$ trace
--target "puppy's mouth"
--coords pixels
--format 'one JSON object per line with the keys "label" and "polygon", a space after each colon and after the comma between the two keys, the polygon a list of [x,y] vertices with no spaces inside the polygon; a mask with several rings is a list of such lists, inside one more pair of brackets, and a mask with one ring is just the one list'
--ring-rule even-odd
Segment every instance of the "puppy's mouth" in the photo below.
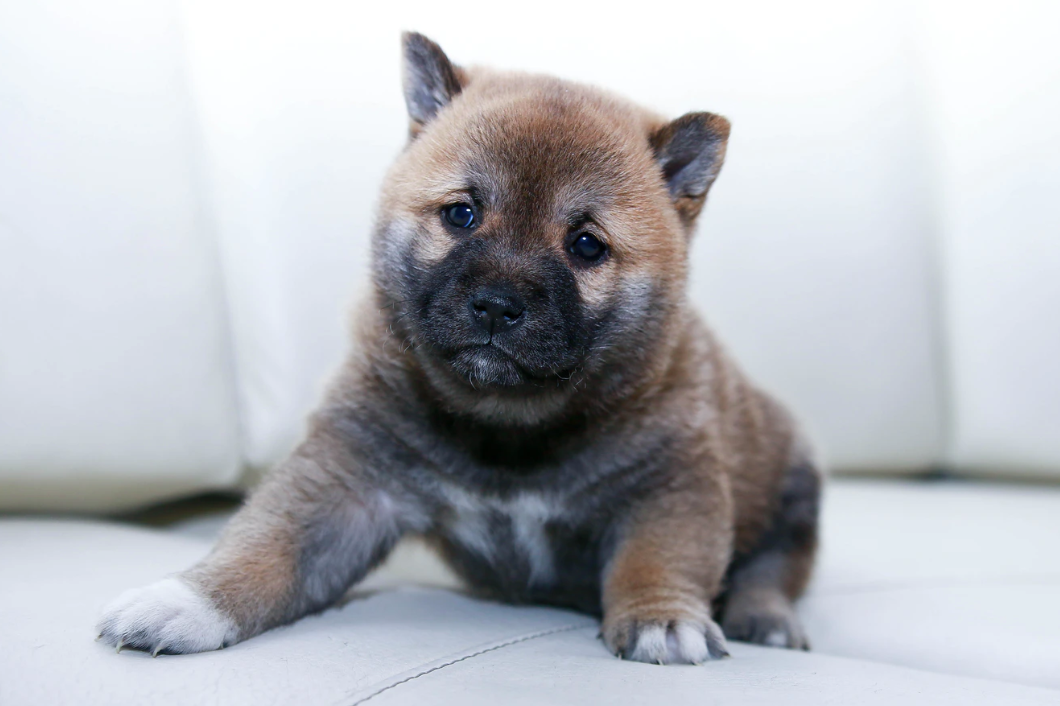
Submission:
{"label": "puppy's mouth", "polygon": [[544,370],[520,362],[519,357],[494,341],[470,346],[458,350],[450,360],[455,371],[473,387],[477,389],[492,388],[527,388],[551,386],[570,379],[573,370],[551,368]]}

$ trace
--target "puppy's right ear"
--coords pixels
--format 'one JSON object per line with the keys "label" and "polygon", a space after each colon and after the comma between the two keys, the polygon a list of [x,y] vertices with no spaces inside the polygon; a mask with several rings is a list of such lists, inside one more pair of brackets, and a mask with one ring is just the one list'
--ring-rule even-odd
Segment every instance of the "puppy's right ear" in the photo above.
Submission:
{"label": "puppy's right ear", "polygon": [[403,48],[403,87],[410,121],[410,134],[414,137],[445,106],[460,92],[462,71],[453,65],[438,45],[423,35],[411,31],[402,34]]}

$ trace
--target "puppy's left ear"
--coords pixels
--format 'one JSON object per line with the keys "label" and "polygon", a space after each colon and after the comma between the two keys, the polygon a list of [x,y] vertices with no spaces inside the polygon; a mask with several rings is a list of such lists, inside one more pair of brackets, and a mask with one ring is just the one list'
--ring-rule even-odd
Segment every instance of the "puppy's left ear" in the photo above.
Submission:
{"label": "puppy's left ear", "polygon": [[462,90],[461,79],[463,72],[453,65],[438,45],[419,33],[406,32],[402,34],[403,52],[403,88],[410,121],[410,134],[414,137],[444,107]]}
{"label": "puppy's left ear", "polygon": [[705,112],[687,114],[656,130],[650,137],[650,142],[676,208],[686,227],[690,227],[704,205],[707,193],[717,176],[723,164],[730,130],[730,122],[721,116]]}

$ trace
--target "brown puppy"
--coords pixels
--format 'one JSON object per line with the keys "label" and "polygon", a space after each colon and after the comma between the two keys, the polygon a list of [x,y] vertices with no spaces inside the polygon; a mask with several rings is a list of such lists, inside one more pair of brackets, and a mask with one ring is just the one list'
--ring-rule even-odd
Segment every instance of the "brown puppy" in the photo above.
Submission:
{"label": "brown puppy", "polygon": [[794,648],[808,646],[791,605],[807,584],[815,549],[819,477],[785,410],[751,384],[723,351],[685,298],[689,244],[695,221],[724,158],[730,123],[710,113],[692,113],[671,122],[598,90],[544,77],[457,68],[426,37],[405,36],[405,92],[411,120],[410,141],[385,179],[374,241],[374,298],[359,312],[356,347],[310,424],[307,438],[253,493],[207,560],[177,576],[125,594],[107,608],[99,625],[104,640],[115,645],[169,654],[216,649],[329,606],[379,562],[404,534],[427,536],[474,589],[503,600],[564,605],[603,616],[602,639],[615,654],[646,662],[700,662],[728,654],[716,611],[729,638]]}

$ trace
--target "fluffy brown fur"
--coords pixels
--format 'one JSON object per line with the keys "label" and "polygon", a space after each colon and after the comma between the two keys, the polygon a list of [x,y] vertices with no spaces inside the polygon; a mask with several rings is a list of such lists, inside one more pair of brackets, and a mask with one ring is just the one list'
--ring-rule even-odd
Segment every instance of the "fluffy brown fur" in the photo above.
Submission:
{"label": "fluffy brown fur", "polygon": [[815,549],[819,476],[787,413],[750,382],[723,350],[685,298],[691,231],[724,159],[729,123],[710,113],[692,113],[671,122],[607,93],[551,78],[454,67],[435,44],[414,33],[405,37],[406,96],[411,120],[409,142],[385,179],[373,245],[374,295],[357,314],[355,348],[311,421],[307,438],[246,502],[209,557],[173,582],[129,593],[105,612],[100,631],[109,643],[163,652],[198,651],[241,640],[330,605],[381,560],[400,537],[415,533],[431,540],[474,590],[506,601],[560,604],[601,615],[603,643],[617,655],[649,662],[699,662],[726,655],[725,637],[794,648],[808,646],[792,607],[808,579]]}

